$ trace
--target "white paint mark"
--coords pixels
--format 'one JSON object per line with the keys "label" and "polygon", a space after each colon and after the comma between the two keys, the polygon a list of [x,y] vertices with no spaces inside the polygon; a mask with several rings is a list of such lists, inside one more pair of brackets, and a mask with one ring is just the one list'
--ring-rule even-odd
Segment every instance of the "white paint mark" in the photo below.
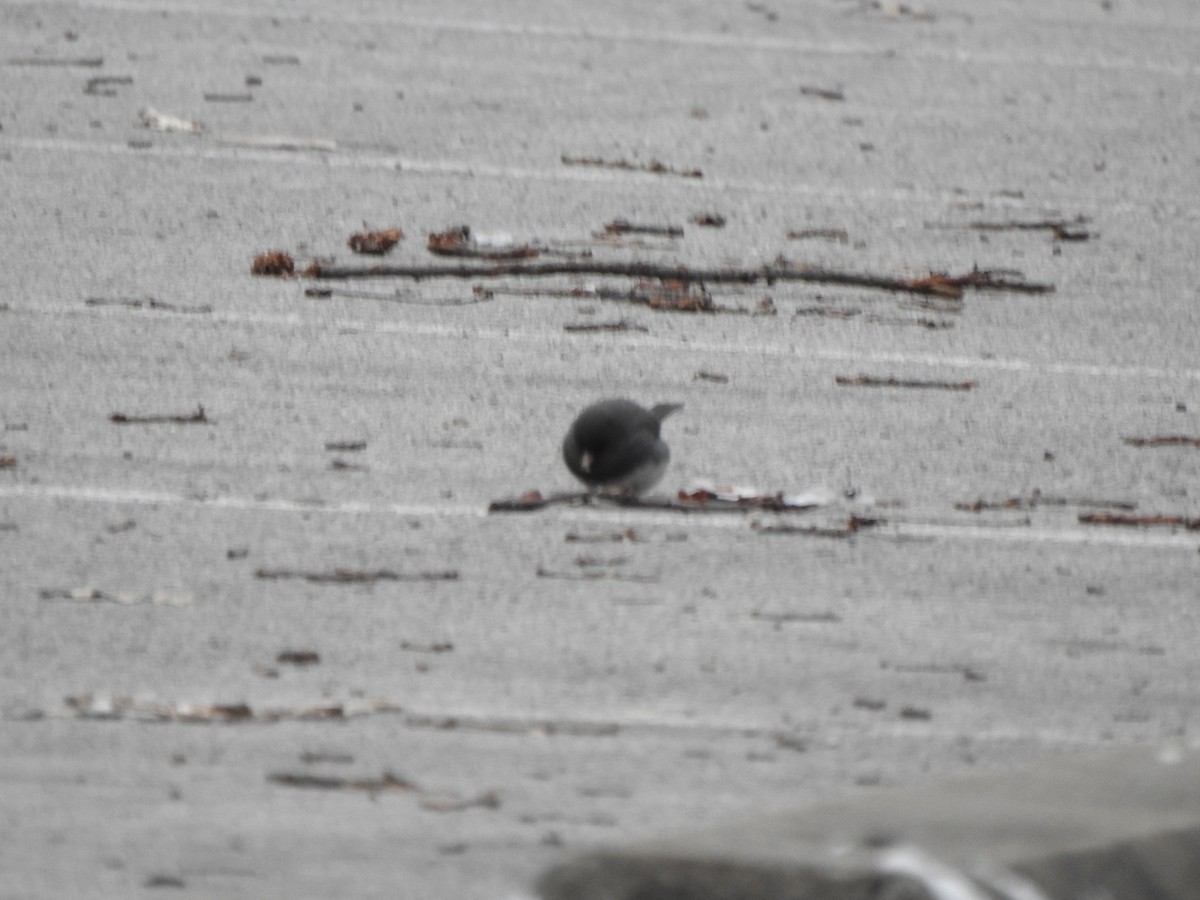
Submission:
{"label": "white paint mark", "polygon": [[990,900],[989,894],[974,881],[963,873],[914,845],[897,845],[882,852],[878,859],[878,866],[881,871],[891,874],[905,875],[913,878],[922,884],[935,900]]}

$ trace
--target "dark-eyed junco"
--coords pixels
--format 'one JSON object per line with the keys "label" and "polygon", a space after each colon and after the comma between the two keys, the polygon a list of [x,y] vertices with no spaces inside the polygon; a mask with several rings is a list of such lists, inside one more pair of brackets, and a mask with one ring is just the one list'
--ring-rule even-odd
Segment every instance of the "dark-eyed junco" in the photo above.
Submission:
{"label": "dark-eyed junco", "polygon": [[648,410],[627,399],[607,399],[587,407],[573,422],[562,444],[563,460],[572,473],[591,488],[627,496],[635,496],[649,489],[661,479],[670,459],[670,450],[660,436],[660,424],[670,414],[681,409],[683,404],[661,403]]}

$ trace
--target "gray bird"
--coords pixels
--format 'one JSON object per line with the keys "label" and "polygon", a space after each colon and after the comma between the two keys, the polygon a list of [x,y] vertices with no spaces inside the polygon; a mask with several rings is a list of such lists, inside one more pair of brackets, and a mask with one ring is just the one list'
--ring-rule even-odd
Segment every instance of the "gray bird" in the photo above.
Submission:
{"label": "gray bird", "polygon": [[670,450],[660,436],[660,425],[668,415],[683,408],[683,404],[661,403],[648,410],[627,399],[607,399],[587,407],[573,422],[562,444],[563,459],[570,471],[590,488],[629,497],[643,493],[660,480],[670,460]]}

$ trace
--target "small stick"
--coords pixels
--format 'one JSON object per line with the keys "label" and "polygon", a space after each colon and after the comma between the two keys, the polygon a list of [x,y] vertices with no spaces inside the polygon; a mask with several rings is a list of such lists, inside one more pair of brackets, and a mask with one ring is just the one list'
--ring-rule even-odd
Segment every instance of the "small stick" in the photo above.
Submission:
{"label": "small stick", "polygon": [[413,573],[403,573],[387,569],[373,570],[357,570],[338,568],[331,571],[303,571],[287,569],[271,569],[261,568],[255,571],[255,578],[267,580],[300,579],[313,583],[358,584],[382,581],[448,581],[457,580],[458,572],[453,570],[441,571],[425,571]]}
{"label": "small stick", "polygon": [[1054,285],[1021,280],[1019,273],[1012,277],[1007,273],[976,269],[957,277],[937,272],[921,278],[906,279],[801,266],[771,265],[755,268],[691,269],[687,267],[640,262],[607,262],[591,260],[565,260],[529,263],[513,262],[484,266],[464,264],[434,265],[375,265],[366,267],[310,265],[302,274],[319,280],[341,280],[378,277],[393,277],[417,280],[441,278],[540,277],[563,275],[587,275],[643,278],[719,284],[751,284],[761,281],[768,283],[790,281],[831,284],[959,298],[965,287],[1033,293],[1053,293]]}
{"label": "small stick", "polygon": [[1189,531],[1195,531],[1200,530],[1200,518],[1192,518],[1176,515],[1166,515],[1160,514],[1139,516],[1105,513],[1090,513],[1078,515],[1078,521],[1085,524],[1096,524],[1138,527],[1162,526],[1181,527]]}
{"label": "small stick", "polygon": [[938,389],[960,391],[972,390],[977,383],[973,381],[953,382],[926,380],[903,380],[892,377],[880,378],[860,374],[852,377],[846,376],[839,376],[835,377],[835,383],[842,386],[892,387],[903,388]]}
{"label": "small stick", "polygon": [[1136,437],[1130,437],[1122,438],[1125,444],[1137,447],[1182,446],[1200,447],[1200,437],[1177,435],[1168,435],[1164,436],[1155,436],[1146,438]]}
{"label": "small stick", "polygon": [[607,160],[597,157],[574,156],[563,154],[560,161],[565,165],[587,166],[646,172],[654,174],[676,175],[681,177],[698,179],[703,177],[702,171],[696,168],[683,170],[677,170],[656,160],[652,160],[646,164],[634,163],[623,159],[613,160]]}
{"label": "small stick", "polygon": [[636,224],[624,219],[616,219],[605,224],[604,229],[606,234],[641,234],[671,237],[683,237],[684,229],[678,226],[667,226]]}
{"label": "small stick", "polygon": [[209,423],[202,405],[199,405],[194,413],[183,415],[160,415],[132,416],[117,412],[113,413],[108,417],[110,421],[117,424],[190,424]]}

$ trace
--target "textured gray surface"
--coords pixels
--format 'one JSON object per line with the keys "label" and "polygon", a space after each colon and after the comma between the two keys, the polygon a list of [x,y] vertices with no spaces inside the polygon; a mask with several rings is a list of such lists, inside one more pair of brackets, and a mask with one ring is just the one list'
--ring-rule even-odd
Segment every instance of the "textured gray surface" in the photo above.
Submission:
{"label": "textured gray surface", "polygon": [[[1200,435],[1197,291],[1197,34],[1191,4],[931,4],[932,22],[847,1],[778,8],[693,4],[475,9],[441,4],[0,3],[0,237],[4,261],[0,321],[0,539],[0,854],[5,896],[130,896],[171,879],[202,896],[497,896],[528,889],[538,871],[581,850],[752,812],[1093,748],[1196,733],[1198,539],[1194,531],[1080,525],[1086,501],[1136,503],[1136,514],[1200,516],[1194,447],[1132,448],[1123,436]],[[424,234],[467,222],[478,232],[591,247],[598,258],[754,266],[777,257],[901,277],[1005,267],[1058,287],[1054,294],[968,293],[960,311],[920,307],[913,296],[803,284],[714,291],[718,303],[752,309],[769,293],[778,316],[668,314],[595,300],[499,293],[488,303],[428,305],[474,298],[471,282],[347,285],[407,300],[304,297],[304,283],[251,278],[250,259],[267,248],[346,261],[345,238],[365,225],[405,229],[395,260],[425,262]],[[833,498],[800,524],[838,525],[852,512],[888,519],[849,541],[763,533],[738,516],[556,508],[528,516],[485,516],[490,499],[572,487],[557,446],[574,412],[604,394],[687,403],[671,428],[672,464],[660,492],[700,480]],[[371,697],[394,706],[344,721],[147,722],[218,704],[294,711],[325,703],[366,710]],[[338,584],[254,577],[257,569],[336,570],[459,571],[457,581]],[[925,227],[1087,215],[1091,241],[1055,243],[1047,233]],[[685,226],[684,238],[611,248],[590,237],[612,218]],[[388,770],[420,791],[309,790],[267,779],[274,772],[377,781]],[[965,392],[841,387],[833,379],[855,375],[977,382]],[[703,169],[702,179],[563,165],[563,154]],[[208,425],[114,425],[108,415],[182,414],[203,404]],[[204,123],[201,135],[152,132],[139,124],[143,108]],[[972,514],[954,505],[1032,494],[1071,502]],[[647,331],[567,333],[563,325],[622,319]],[[845,229],[847,243],[786,238],[807,228]],[[276,664],[280,651],[317,650],[317,666]],[[725,215],[723,230],[692,226],[698,212]],[[327,441],[366,441],[363,452],[325,451]],[[278,136],[334,150],[280,150]],[[453,808],[496,791],[496,803]],[[842,102],[803,89],[841,89]]]}
{"label": "textured gray surface", "polygon": [[1175,741],[1160,747],[1079,755],[1002,774],[943,779],[933,784],[879,791],[867,798],[728,822],[722,827],[581,858],[548,873],[540,882],[544,897],[580,900],[657,897],[697,900],[750,896],[780,900],[791,898],[911,897],[926,900],[976,900],[996,896],[1003,898],[1146,897],[1191,898],[1200,882],[1200,751]]}

